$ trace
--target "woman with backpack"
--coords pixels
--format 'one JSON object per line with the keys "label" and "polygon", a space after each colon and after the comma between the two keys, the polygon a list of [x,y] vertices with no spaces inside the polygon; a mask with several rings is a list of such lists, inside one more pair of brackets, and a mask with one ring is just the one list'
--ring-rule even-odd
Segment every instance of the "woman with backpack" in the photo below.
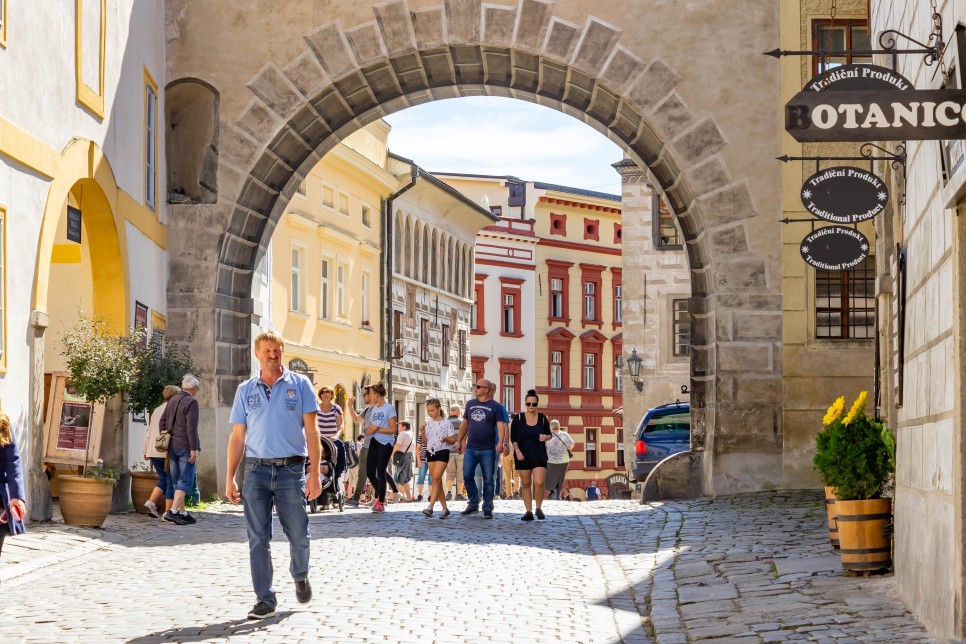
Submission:
{"label": "woman with backpack", "polygon": [[[521,520],[532,521],[535,517],[540,520],[546,519],[541,507],[544,499],[544,489],[548,460],[546,442],[552,438],[549,422],[546,416],[538,411],[539,399],[534,389],[530,389],[525,396],[525,413],[513,415],[510,427],[510,437],[514,453],[516,469],[520,476],[521,484],[521,493],[526,511]],[[535,501],[535,512],[531,510]]]}

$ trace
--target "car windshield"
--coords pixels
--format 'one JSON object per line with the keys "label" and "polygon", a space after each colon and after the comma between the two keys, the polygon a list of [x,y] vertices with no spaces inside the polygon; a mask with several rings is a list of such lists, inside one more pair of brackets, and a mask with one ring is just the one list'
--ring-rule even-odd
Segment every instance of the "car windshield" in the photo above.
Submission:
{"label": "car windshield", "polygon": [[682,412],[652,417],[648,422],[644,431],[646,435],[659,434],[666,434],[684,431],[685,432],[690,432],[690,418],[688,412]]}

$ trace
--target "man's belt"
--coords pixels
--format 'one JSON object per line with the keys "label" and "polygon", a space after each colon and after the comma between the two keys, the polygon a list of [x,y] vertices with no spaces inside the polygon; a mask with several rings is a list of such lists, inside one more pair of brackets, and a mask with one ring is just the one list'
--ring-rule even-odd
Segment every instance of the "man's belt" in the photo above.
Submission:
{"label": "man's belt", "polygon": [[258,465],[267,465],[280,467],[303,463],[307,460],[304,456],[298,455],[300,456],[295,456],[280,458],[264,458],[246,457],[246,461]]}

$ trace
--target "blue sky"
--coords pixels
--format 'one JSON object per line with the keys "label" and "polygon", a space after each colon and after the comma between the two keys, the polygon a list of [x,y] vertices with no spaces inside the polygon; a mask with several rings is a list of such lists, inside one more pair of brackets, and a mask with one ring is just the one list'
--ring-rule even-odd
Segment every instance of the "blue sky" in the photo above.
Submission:
{"label": "blue sky", "polygon": [[436,101],[403,110],[385,118],[392,126],[388,144],[392,152],[411,159],[428,171],[437,171],[518,176],[524,180],[547,182],[620,195],[620,177],[610,165],[622,158],[621,148],[587,125],[559,111],[520,100],[497,97],[467,97]]}

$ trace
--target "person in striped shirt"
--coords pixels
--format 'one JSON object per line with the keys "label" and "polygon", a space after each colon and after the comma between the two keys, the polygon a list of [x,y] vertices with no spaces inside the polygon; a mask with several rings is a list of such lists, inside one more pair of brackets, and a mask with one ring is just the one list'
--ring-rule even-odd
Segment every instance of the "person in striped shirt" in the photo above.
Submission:
{"label": "person in striped shirt", "polygon": [[322,437],[335,438],[339,438],[343,429],[343,411],[338,405],[333,402],[333,389],[324,385],[318,392],[320,410],[317,415],[317,424],[319,433]]}

